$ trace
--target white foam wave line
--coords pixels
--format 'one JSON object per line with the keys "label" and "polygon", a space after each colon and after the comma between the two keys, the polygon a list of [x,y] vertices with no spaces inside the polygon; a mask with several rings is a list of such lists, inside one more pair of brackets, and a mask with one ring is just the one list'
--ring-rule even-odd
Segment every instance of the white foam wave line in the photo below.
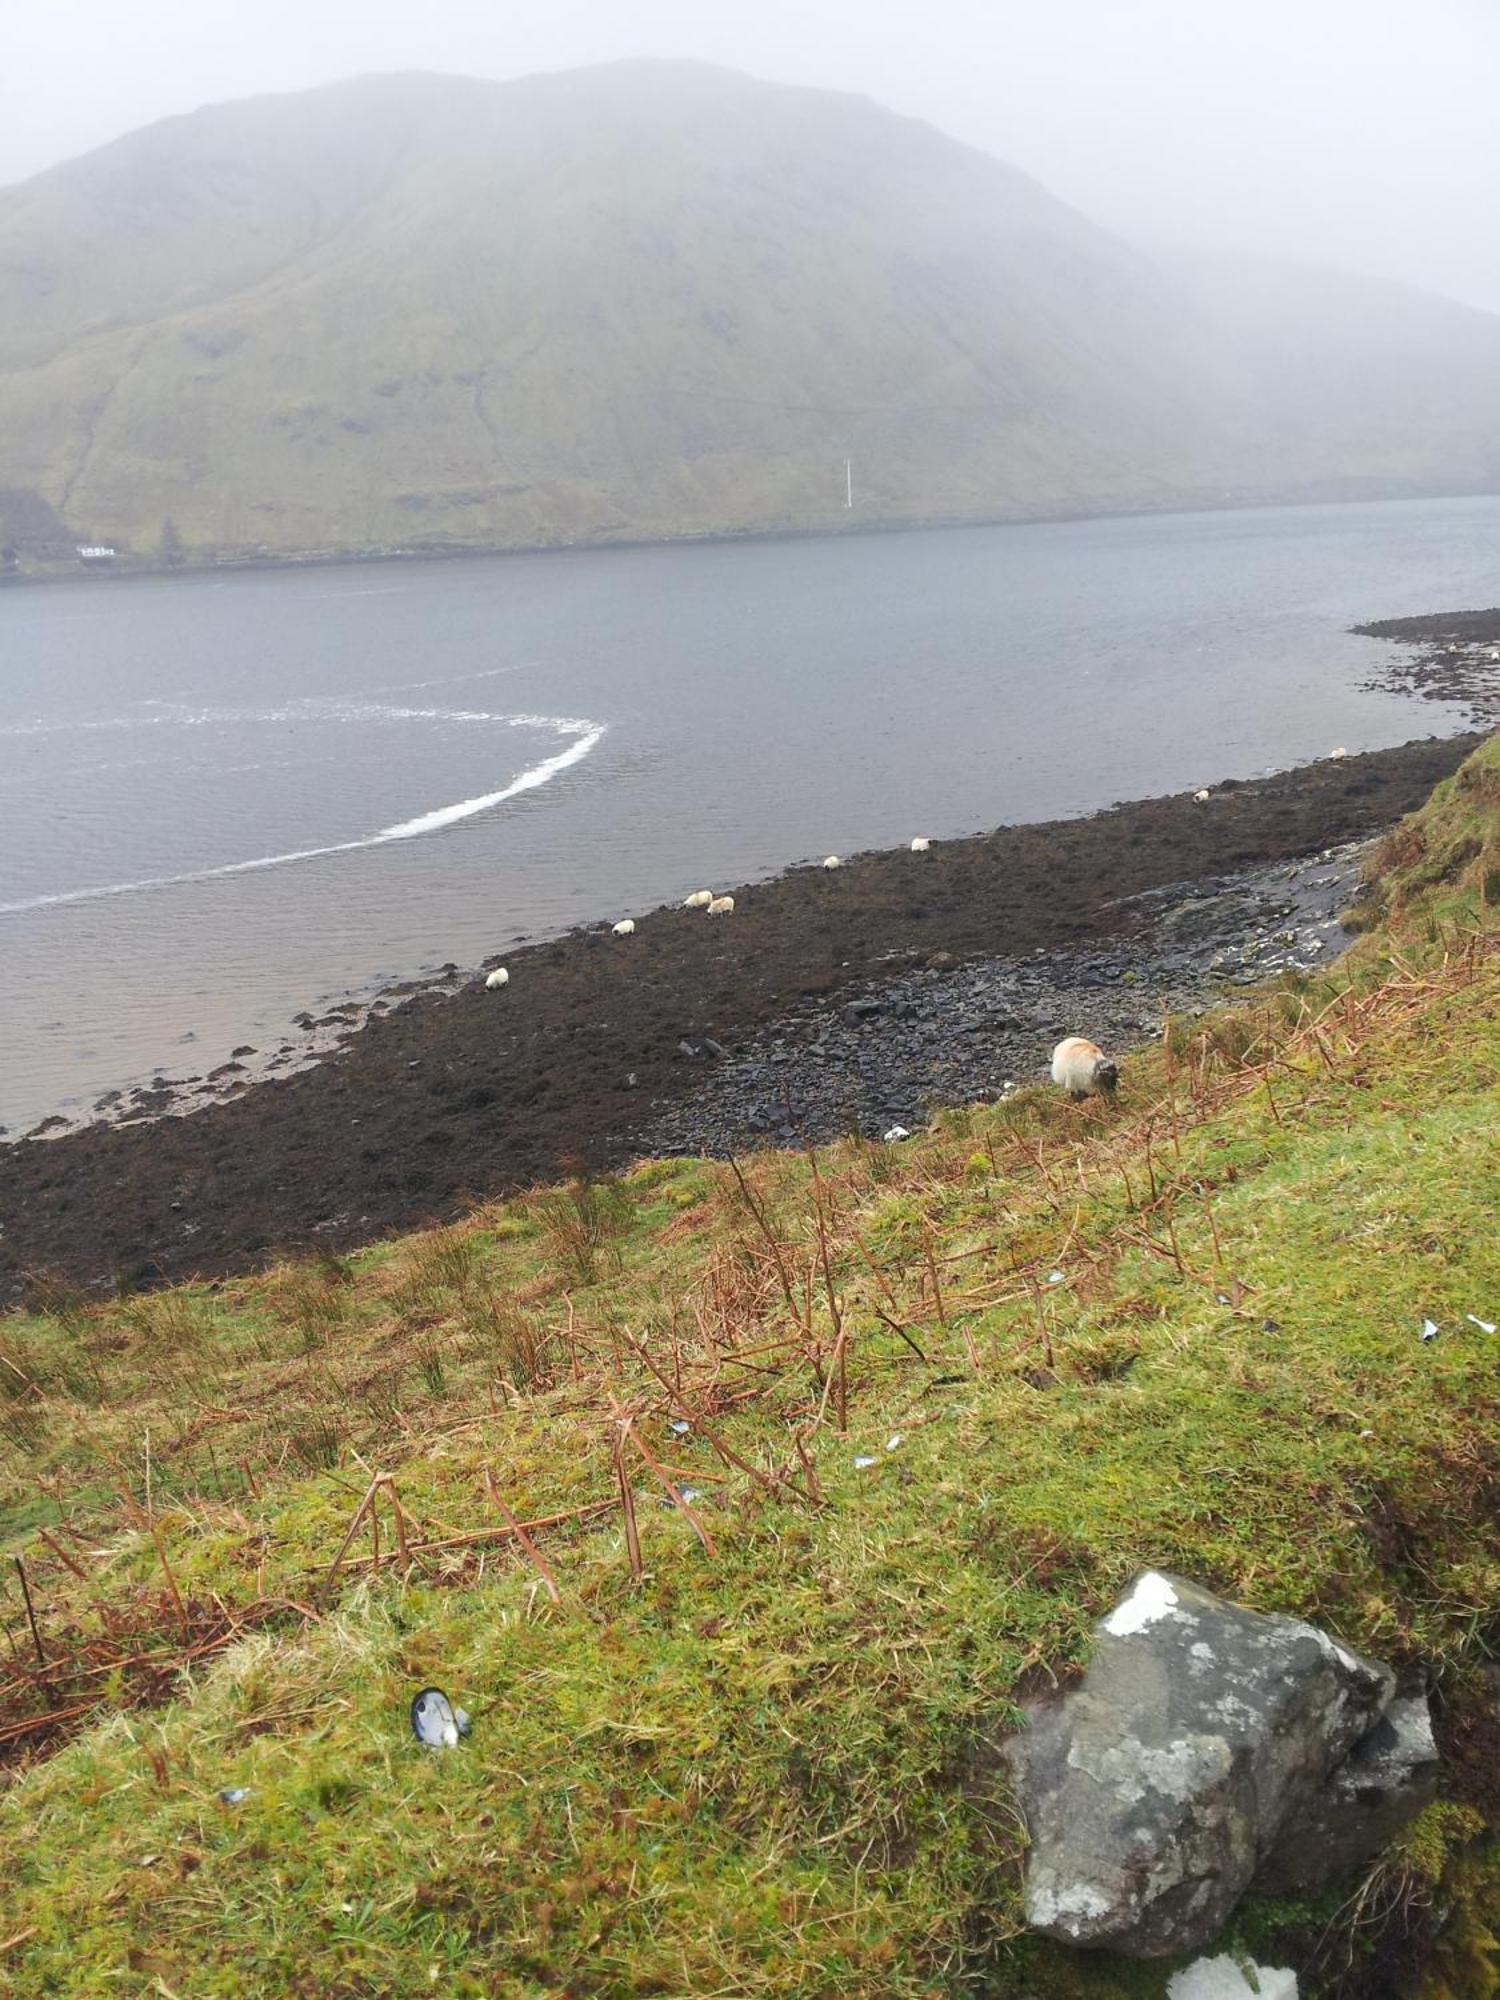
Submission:
{"label": "white foam wave line", "polygon": [[527,715],[499,718],[520,726],[548,727],[575,738],[566,748],[520,773],[510,784],[498,790],[439,808],[358,839],[153,878],[91,887],[0,904],[0,915],[18,914],[40,909],[257,872],[318,858],[359,851],[436,831],[498,806],[523,793],[543,786],[558,774],[588,756],[606,732],[606,725],[580,720]]}
{"label": "white foam wave line", "polygon": [[241,708],[227,707],[193,708],[184,703],[150,699],[142,705],[154,713],[108,717],[43,719],[0,725],[0,737],[25,737],[85,732],[112,732],[151,728],[199,728],[222,724],[276,724],[290,722],[404,721],[415,720],[461,723],[541,723],[547,726],[588,728],[590,724],[555,718],[520,717],[508,713],[440,707],[418,707],[330,698],[302,698],[274,707]]}

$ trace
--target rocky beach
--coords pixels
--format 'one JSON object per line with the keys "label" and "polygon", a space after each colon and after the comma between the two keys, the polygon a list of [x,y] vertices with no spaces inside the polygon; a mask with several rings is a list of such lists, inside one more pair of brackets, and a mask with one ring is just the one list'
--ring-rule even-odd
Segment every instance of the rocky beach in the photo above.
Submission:
{"label": "rocky beach", "polygon": [[808,865],[739,891],[728,921],[673,907],[646,915],[628,939],[594,926],[510,954],[511,984],[499,994],[453,969],[441,983],[325,1024],[319,1061],[266,1074],[246,1070],[217,1079],[222,1098],[186,1111],[165,1083],[77,1132],[29,1138],[0,1149],[0,1297],[16,1299],[43,1276],[94,1290],[252,1269],[279,1253],[320,1244],[347,1246],[461,1212],[469,1202],[574,1168],[603,1171],[650,1150],[712,1150],[920,1123],[936,1108],[1039,1080],[1058,1033],[1081,1030],[1122,1049],[1151,1035],[1162,1005],[1205,1006],[1222,990],[1332,956],[1358,868],[1358,845],[1419,804],[1478,740],[1464,735],[1350,757],[1063,821],[1015,826],[931,847],[857,855],[835,872]]}

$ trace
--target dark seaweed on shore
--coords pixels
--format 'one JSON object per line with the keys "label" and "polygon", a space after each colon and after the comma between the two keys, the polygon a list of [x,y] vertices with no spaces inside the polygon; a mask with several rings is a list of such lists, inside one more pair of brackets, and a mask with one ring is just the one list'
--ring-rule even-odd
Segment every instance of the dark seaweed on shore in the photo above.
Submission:
{"label": "dark seaweed on shore", "polygon": [[299,1245],[347,1246],[461,1212],[470,1201],[555,1175],[573,1162],[604,1169],[630,1156],[644,1126],[711,1085],[711,1071],[681,1052],[712,1040],[731,1055],[812,1000],[866,994],[942,955],[961,962],[1081,948],[1132,933],[1143,917],[1130,899],[1192,878],[1224,875],[1311,854],[1376,832],[1419,804],[1476,743],[1466,737],[1426,741],[1219,788],[1207,806],[1186,795],[1136,802],[1088,818],[1011,828],[936,845],[930,854],[872,853],[833,873],[806,867],[743,891],[728,922],[672,908],[642,918],[633,939],[588,929],[511,955],[511,986],[492,994],[476,979],[451,992],[426,992],[371,1020],[323,1062],[186,1115],[0,1147],[0,1300],[50,1276],[93,1289],[247,1270]]}

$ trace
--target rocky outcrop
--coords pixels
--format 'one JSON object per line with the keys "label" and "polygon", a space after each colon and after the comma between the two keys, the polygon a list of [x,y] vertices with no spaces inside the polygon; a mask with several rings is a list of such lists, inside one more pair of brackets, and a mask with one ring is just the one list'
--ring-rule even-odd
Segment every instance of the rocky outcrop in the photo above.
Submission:
{"label": "rocky outcrop", "polygon": [[1390,1669],[1350,1651],[1305,1621],[1250,1612],[1178,1577],[1148,1570],[1102,1624],[1084,1681],[1063,1697],[1036,1705],[1008,1754],[1031,1841],[1025,1894],[1032,1926],[1064,1942],[1146,1957],[1199,1949],[1214,1938],[1247,1888],[1309,1889],[1369,1857],[1432,1795],[1437,1766],[1424,1700],[1396,1700]]}

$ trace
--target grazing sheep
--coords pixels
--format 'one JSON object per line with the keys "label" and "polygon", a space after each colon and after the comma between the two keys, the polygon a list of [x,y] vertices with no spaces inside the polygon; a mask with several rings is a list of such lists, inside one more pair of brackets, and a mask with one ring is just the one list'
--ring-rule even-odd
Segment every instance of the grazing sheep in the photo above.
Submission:
{"label": "grazing sheep", "polygon": [[487,990],[497,990],[506,986],[509,982],[510,975],[507,968],[501,967],[492,971],[486,979],[485,986]]}
{"label": "grazing sheep", "polygon": [[924,853],[929,851],[931,843],[928,837],[919,836],[913,838],[910,843],[910,851],[914,853]]}
{"label": "grazing sheep", "polygon": [[683,906],[689,909],[708,908],[714,900],[713,892],[709,890],[699,890],[686,897]]}
{"label": "grazing sheep", "polygon": [[634,934],[636,926],[634,920],[628,918],[616,922],[612,927],[612,934],[617,937],[626,937]]}
{"label": "grazing sheep", "polygon": [[1212,795],[1208,789],[1204,788],[1196,791],[1193,795],[1195,802],[1207,802]]}
{"label": "grazing sheep", "polygon": [[821,864],[826,871],[840,868],[843,864],[840,858],[836,855],[828,855]]}
{"label": "grazing sheep", "polygon": [[1345,747],[1341,746],[1333,749],[1329,754],[1330,759],[1342,759],[1347,757],[1349,753]]}
{"label": "grazing sheep", "polygon": [[1076,1102],[1096,1094],[1112,1095],[1119,1079],[1117,1067],[1092,1040],[1079,1036],[1069,1036],[1056,1046],[1052,1054],[1051,1073],[1054,1084],[1068,1091]]}
{"label": "grazing sheep", "polygon": [[735,901],[732,895],[721,895],[711,899],[707,906],[706,912],[709,916],[731,914],[735,908]]}

